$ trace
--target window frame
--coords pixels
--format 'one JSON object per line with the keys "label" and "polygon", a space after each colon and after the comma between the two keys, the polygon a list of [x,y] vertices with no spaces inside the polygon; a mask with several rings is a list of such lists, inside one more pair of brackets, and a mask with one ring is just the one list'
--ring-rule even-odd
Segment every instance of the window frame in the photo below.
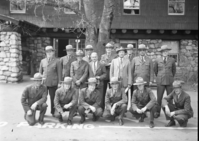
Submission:
{"label": "window frame", "polygon": [[[64,14],[74,14],[76,13],[66,8],[63,9]],[[82,5],[81,1],[82,0],[79,0],[79,10],[81,10],[81,3]],[[67,10],[69,11],[64,11]]]}
{"label": "window frame", "polygon": [[20,0],[25,2],[25,6],[23,10],[11,10],[12,5],[11,7],[11,5],[12,1],[9,1],[9,13],[14,14],[26,14],[27,2],[27,0]]}
{"label": "window frame", "polygon": [[[128,16],[132,16],[141,15],[141,0],[139,0],[139,14],[125,14],[124,11],[124,0],[121,2],[123,3],[122,6],[122,15]],[[133,10],[132,8],[131,10]]]}
{"label": "window frame", "polygon": [[[185,1],[181,3],[184,3],[183,11],[184,10],[182,14],[180,13],[169,13],[169,8],[169,4],[171,0],[168,0],[168,4],[167,7],[168,5],[167,9],[168,11],[167,11],[169,16],[184,16],[185,14],[186,0],[183,0]],[[174,0],[177,1],[179,0]],[[177,3],[179,2],[174,2]]]}

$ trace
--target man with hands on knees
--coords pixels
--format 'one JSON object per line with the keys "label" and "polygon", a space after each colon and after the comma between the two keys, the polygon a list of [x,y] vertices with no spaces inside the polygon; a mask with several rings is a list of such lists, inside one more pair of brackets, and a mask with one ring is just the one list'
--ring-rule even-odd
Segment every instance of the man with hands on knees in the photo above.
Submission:
{"label": "man with hands on knees", "polygon": [[79,104],[78,109],[79,115],[81,116],[80,123],[81,124],[85,122],[85,114],[90,113],[94,114],[93,115],[93,121],[97,121],[98,120],[100,116],[102,116],[103,111],[101,107],[101,95],[99,90],[97,88],[96,90],[97,80],[96,78],[89,78],[88,81],[88,88],[84,88],[80,90]]}
{"label": "man with hands on knees", "polygon": [[47,88],[41,83],[42,81],[42,76],[40,73],[36,73],[33,78],[30,79],[36,82],[35,83],[29,86],[27,86],[23,92],[21,99],[21,101],[23,108],[25,112],[25,113],[24,117],[26,121],[27,121],[29,125],[33,126],[36,122],[35,116],[36,114],[36,110],[40,110],[39,122],[42,126],[44,123],[44,116],[46,112],[47,106],[46,102],[47,98]]}
{"label": "man with hands on knees", "polygon": [[150,88],[145,88],[145,84],[148,83],[144,81],[143,78],[139,77],[136,79],[136,83],[133,84],[136,85],[137,85],[138,89],[136,90],[134,90],[132,98],[132,107],[130,111],[137,119],[140,118],[139,122],[144,122],[144,118],[146,117],[146,112],[149,111],[150,113],[150,122],[149,127],[152,128],[154,127],[154,116],[156,119],[158,115],[157,114],[158,108],[160,108],[160,106],[158,106],[155,96]]}
{"label": "man with hands on knees", "polygon": [[62,86],[56,91],[55,100],[54,98],[55,112],[55,118],[56,116],[59,120],[59,122],[63,122],[63,117],[66,117],[68,114],[67,110],[68,112],[69,110],[69,116],[67,122],[68,125],[72,125],[72,123],[73,117],[77,110],[77,94],[75,89],[73,88],[72,87],[72,78],[70,77],[65,77],[63,82],[62,80]]}
{"label": "man with hands on knees", "polygon": [[[162,106],[163,110],[165,113],[166,119],[171,121],[166,125],[166,127],[175,126],[175,121],[176,119],[181,127],[186,127],[188,122],[188,119],[192,117],[193,117],[193,110],[191,106],[191,102],[190,97],[187,93],[183,91],[181,87],[182,87],[182,82],[180,81],[174,81],[173,84],[173,88],[174,90],[166,97],[162,100]],[[175,104],[172,104],[171,100],[173,100]]]}
{"label": "man with hands on knees", "polygon": [[127,109],[127,96],[126,96],[124,88],[121,88],[120,84],[121,84],[117,77],[112,77],[110,83],[112,88],[107,90],[105,98],[105,110],[103,116],[108,121],[114,121],[116,116],[119,116],[119,125],[123,125],[124,123],[123,121],[123,117]]}

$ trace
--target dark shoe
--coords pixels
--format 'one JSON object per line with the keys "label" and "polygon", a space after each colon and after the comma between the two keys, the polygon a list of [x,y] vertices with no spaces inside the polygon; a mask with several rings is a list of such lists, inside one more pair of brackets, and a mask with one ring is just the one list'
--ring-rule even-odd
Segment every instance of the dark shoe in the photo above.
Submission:
{"label": "dark shoe", "polygon": [[68,120],[67,123],[67,125],[72,125],[72,121],[70,120]]}
{"label": "dark shoe", "polygon": [[119,119],[119,124],[121,127],[124,123],[122,119]]}
{"label": "dark shoe", "polygon": [[111,121],[115,121],[115,116],[111,116],[110,119]]}
{"label": "dark shoe", "polygon": [[145,113],[143,114],[142,115],[139,121],[140,122],[144,122],[144,118],[146,118],[146,114]]}
{"label": "dark shoe", "polygon": [[44,125],[44,121],[42,120],[43,121],[39,121],[39,124]]}
{"label": "dark shoe", "polygon": [[94,121],[94,122],[98,120],[100,118],[98,117],[97,116],[93,114],[93,118],[92,121]]}
{"label": "dark shoe", "polygon": [[83,124],[85,121],[85,117],[81,117],[80,122],[78,123]]}
{"label": "dark shoe", "polygon": [[52,113],[52,117],[55,117],[54,113],[53,115]]}
{"label": "dark shoe", "polygon": [[174,120],[170,120],[170,122],[169,123],[165,125],[165,127],[169,127],[177,125],[176,124]]}
{"label": "dark shoe", "polygon": [[149,127],[152,128],[154,127],[154,122],[152,121],[150,121]]}
{"label": "dark shoe", "polygon": [[64,121],[63,120],[62,116],[60,116],[59,121],[60,123]]}
{"label": "dark shoe", "polygon": [[181,128],[182,127],[187,127],[187,122],[189,121],[179,120],[178,121],[178,122]]}
{"label": "dark shoe", "polygon": [[156,118],[160,117],[160,113],[156,112],[154,114],[154,118]]}

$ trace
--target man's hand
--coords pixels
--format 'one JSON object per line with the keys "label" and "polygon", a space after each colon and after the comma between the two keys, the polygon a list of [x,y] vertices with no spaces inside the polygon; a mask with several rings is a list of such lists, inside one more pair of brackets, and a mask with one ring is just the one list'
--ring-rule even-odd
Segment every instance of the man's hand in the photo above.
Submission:
{"label": "man's hand", "polygon": [[79,86],[81,84],[80,80],[78,80],[74,83]]}
{"label": "man's hand", "polygon": [[28,116],[31,116],[32,115],[32,111],[30,110],[28,110],[27,113]]}
{"label": "man's hand", "polygon": [[145,107],[141,109],[142,113],[143,113],[148,109]]}
{"label": "man's hand", "polygon": [[96,108],[93,106],[88,107],[90,108],[93,113],[96,111]]}
{"label": "man's hand", "polygon": [[166,115],[170,117],[171,115],[171,113],[169,108],[166,104],[165,109],[165,111]]}
{"label": "man's hand", "polygon": [[152,85],[154,83],[150,81],[149,84],[150,85]]}
{"label": "man's hand", "polygon": [[36,110],[37,104],[37,102],[36,102],[32,104],[31,108],[32,110]]}
{"label": "man's hand", "polygon": [[175,112],[171,112],[170,115],[170,117],[173,117],[175,114]]}
{"label": "man's hand", "polygon": [[115,113],[115,109],[113,108],[112,107],[110,111],[111,115],[114,115]]}
{"label": "man's hand", "polygon": [[69,104],[65,104],[64,107],[64,109],[69,109],[71,106],[70,102]]}
{"label": "man's hand", "polygon": [[67,117],[68,113],[67,112],[63,112],[61,113],[62,117]]}
{"label": "man's hand", "polygon": [[101,76],[96,76],[96,80],[97,78],[99,81],[100,77]]}
{"label": "man's hand", "polygon": [[136,112],[137,110],[137,113],[141,114],[143,112],[141,110],[137,108]]}

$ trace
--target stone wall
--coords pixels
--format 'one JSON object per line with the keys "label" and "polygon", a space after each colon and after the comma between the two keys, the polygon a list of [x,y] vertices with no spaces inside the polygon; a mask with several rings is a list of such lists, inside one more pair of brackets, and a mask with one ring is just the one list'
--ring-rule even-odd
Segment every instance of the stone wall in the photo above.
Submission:
{"label": "stone wall", "polygon": [[[198,74],[197,76],[198,70],[198,41],[194,40],[182,40],[180,41],[179,54],[179,62],[177,65],[176,70],[177,68],[176,75],[176,79],[179,79],[184,81],[187,82],[189,81],[198,82]],[[159,39],[152,40],[148,39],[140,39],[139,41],[138,39],[138,44],[142,44],[142,43],[148,46],[151,51],[156,52],[161,46],[163,41]]]}
{"label": "stone wall", "polygon": [[19,33],[13,32],[0,32],[0,40],[2,41],[0,44],[0,82],[6,82],[4,83],[10,82],[12,83],[21,81],[22,79],[22,57],[21,40],[21,36]]}
{"label": "stone wall", "polygon": [[51,38],[47,37],[29,37],[24,39],[23,38],[22,47],[22,52],[24,57],[23,62],[23,73],[25,74],[29,74],[34,75],[32,74],[31,73],[33,68],[37,68],[33,71],[38,73],[40,61],[44,58],[45,58],[45,47],[48,45],[52,45],[52,43]]}

